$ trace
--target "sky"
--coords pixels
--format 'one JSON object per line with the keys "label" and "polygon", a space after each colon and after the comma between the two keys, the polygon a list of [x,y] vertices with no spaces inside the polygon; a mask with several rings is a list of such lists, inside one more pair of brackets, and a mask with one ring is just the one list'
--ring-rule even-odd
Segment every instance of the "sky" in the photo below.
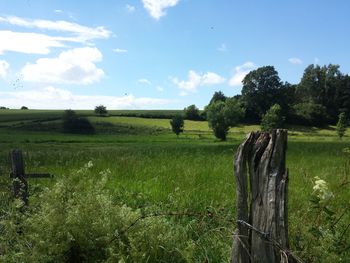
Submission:
{"label": "sky", "polygon": [[242,86],[241,81],[248,72],[261,66],[274,65],[282,81],[298,83],[306,67],[311,64],[325,65],[330,63],[339,64],[343,73],[350,74],[350,1],[344,0],[289,0],[283,1],[269,0],[109,0],[0,0],[0,106],[15,108],[26,106],[32,109],[92,109],[97,105],[103,104],[109,109],[181,109],[192,104],[202,108],[207,105],[214,92],[220,90],[228,96],[240,94]]}

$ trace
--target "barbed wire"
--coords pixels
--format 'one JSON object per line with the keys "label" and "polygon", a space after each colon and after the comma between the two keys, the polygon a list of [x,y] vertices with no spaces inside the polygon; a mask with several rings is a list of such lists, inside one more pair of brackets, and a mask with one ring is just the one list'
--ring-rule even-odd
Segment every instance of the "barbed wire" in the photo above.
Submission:
{"label": "barbed wire", "polygon": [[[265,241],[270,243],[280,251],[284,257],[286,261],[284,262],[289,262],[290,257],[291,258],[296,261],[300,263],[304,262],[291,251],[281,246],[278,241],[272,238],[269,232],[264,232],[260,230],[248,223],[243,220],[237,220],[237,224],[240,224],[253,231],[257,233],[260,238]],[[239,243],[240,241],[243,247],[244,243],[238,237]],[[251,256],[248,252],[248,254],[251,259]]]}

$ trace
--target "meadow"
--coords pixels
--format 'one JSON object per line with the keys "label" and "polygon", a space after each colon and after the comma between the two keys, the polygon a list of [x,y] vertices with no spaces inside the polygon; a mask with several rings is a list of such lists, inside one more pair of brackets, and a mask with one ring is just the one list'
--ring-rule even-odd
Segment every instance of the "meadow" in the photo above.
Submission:
{"label": "meadow", "polygon": [[[259,129],[258,125],[242,125],[230,129],[227,142],[216,141],[206,121],[185,121],[185,132],[178,137],[171,132],[168,116],[176,111],[170,111],[164,115],[154,110],[146,119],[147,111],[111,111],[108,117],[96,117],[92,111],[77,111],[81,115],[86,116],[96,128],[97,134],[90,135],[65,134],[60,131],[62,111],[2,110],[0,114],[0,164],[1,184],[0,261],[7,262],[211,262],[225,262],[229,261],[232,236],[235,226],[235,182],[233,174],[233,154],[248,132]],[[343,149],[350,147],[348,135],[339,141],[334,127],[320,128],[291,126],[289,130],[287,161],[290,176],[289,187],[289,229],[291,250],[305,262],[350,262],[349,197],[350,153]],[[31,197],[28,209],[10,199],[8,153],[10,149],[23,149],[27,172],[42,172],[54,174],[54,179],[29,179]],[[316,177],[325,180],[330,197],[324,200],[317,199],[314,189]]]}

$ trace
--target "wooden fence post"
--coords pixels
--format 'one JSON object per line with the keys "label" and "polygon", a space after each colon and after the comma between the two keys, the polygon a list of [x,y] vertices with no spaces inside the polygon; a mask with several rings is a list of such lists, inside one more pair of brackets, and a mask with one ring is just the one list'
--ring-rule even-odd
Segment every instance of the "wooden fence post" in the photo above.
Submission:
{"label": "wooden fence post", "polygon": [[245,140],[239,147],[234,158],[234,175],[236,179],[237,209],[237,228],[233,238],[233,242],[231,263],[244,263],[259,262],[264,263],[295,262],[294,258],[288,251],[288,217],[287,212],[288,198],[288,171],[285,166],[287,142],[287,130],[278,129],[270,132],[272,133],[256,132],[250,133]]}
{"label": "wooden fence post", "polygon": [[15,198],[21,198],[23,202],[27,205],[28,205],[28,184],[25,175],[25,170],[22,152],[21,150],[11,150],[10,152],[11,170],[12,170],[10,175],[13,179],[13,184],[14,194]]}

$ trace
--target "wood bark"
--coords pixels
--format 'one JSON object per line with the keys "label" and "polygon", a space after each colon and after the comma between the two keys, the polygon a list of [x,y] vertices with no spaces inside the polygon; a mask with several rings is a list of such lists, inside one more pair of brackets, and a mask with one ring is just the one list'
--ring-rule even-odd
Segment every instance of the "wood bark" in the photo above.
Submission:
{"label": "wood bark", "polygon": [[239,147],[234,158],[234,175],[236,179],[237,217],[237,228],[233,240],[232,256],[231,263],[249,263],[254,262],[269,263],[290,262],[288,252],[288,217],[287,213],[288,199],[288,172],[285,165],[287,142],[287,131],[280,129],[274,130],[269,133],[259,132],[253,132],[249,134],[245,140]]}
{"label": "wood bark", "polygon": [[28,185],[27,181],[25,177],[25,170],[22,152],[21,150],[11,150],[9,156],[10,156],[11,166],[12,171],[11,172],[11,176],[13,179],[13,184],[14,194],[15,198],[20,198],[27,206],[28,204]]}

